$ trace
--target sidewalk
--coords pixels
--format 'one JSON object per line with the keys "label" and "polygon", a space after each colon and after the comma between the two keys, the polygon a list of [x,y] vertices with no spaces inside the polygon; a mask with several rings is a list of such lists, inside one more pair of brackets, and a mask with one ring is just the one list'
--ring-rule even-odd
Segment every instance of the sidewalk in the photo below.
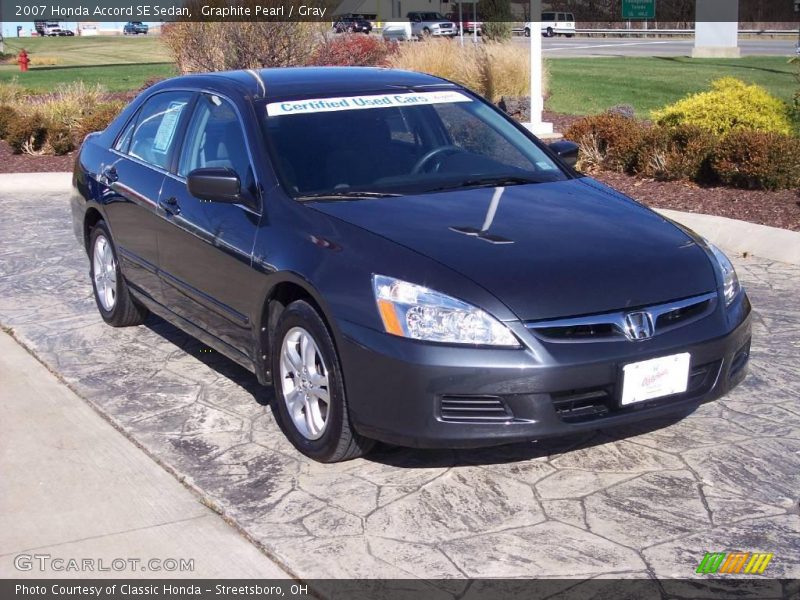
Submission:
{"label": "sidewalk", "polygon": [[[0,577],[187,577],[208,578],[233,577],[286,578],[287,574],[233,528],[97,414],[4,332],[0,332],[0,561]],[[29,572],[15,569],[17,555],[45,555],[64,560],[41,572],[37,559],[21,559],[23,565],[33,563]],[[70,559],[94,560],[94,570],[64,571]],[[177,571],[150,570],[147,562],[155,558],[166,569],[177,565]],[[194,559],[194,570],[180,571],[180,559]],[[132,569],[131,558],[142,561]],[[114,559],[125,560],[111,565]]]}

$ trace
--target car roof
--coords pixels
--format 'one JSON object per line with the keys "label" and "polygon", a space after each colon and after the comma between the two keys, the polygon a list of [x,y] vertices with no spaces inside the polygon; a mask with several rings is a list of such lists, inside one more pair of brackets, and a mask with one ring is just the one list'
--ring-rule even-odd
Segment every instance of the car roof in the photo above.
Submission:
{"label": "car roof", "polygon": [[449,81],[433,76],[417,72],[371,67],[288,67],[256,70],[231,71],[181,76],[167,80],[151,88],[162,90],[173,88],[215,89],[221,93],[242,93],[249,96],[268,100],[295,97],[331,96],[341,94],[376,93],[387,93],[431,87],[458,87]]}

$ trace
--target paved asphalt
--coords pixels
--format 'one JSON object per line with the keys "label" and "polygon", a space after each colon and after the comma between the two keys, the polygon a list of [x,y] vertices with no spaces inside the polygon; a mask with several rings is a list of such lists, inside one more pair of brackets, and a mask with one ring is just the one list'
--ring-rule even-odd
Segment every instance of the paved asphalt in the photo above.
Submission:
{"label": "paved asphalt", "polygon": [[[543,38],[543,50],[546,57],[586,57],[609,56],[690,56],[694,43],[692,39],[627,39],[617,38],[611,39],[592,37],[579,37],[571,38]],[[795,53],[796,38],[784,38],[776,40],[740,40],[740,46],[743,56],[768,55],[790,56]],[[515,36],[514,41],[527,44],[529,39],[522,36]]]}
{"label": "paved asphalt", "polygon": [[[368,457],[336,465],[320,465],[298,454],[281,434],[270,409],[271,390],[258,386],[254,376],[156,317],[140,327],[117,329],[103,325],[92,299],[86,254],[77,246],[70,226],[67,184],[45,191],[46,176],[35,174],[15,189],[0,178],[0,321],[83,398],[259,544],[298,577],[425,578],[431,599],[463,597],[463,589],[436,579],[474,577],[636,577],[692,577],[705,552],[774,552],[758,597],[783,596],[777,578],[800,578],[798,494],[800,489],[800,315],[800,267],[752,258],[734,260],[755,307],[751,373],[746,381],[725,399],[702,406],[686,419],[597,432],[543,443],[526,443],[485,450],[436,452],[382,447]],[[675,580],[662,582],[672,597],[699,597],[695,584]]]}

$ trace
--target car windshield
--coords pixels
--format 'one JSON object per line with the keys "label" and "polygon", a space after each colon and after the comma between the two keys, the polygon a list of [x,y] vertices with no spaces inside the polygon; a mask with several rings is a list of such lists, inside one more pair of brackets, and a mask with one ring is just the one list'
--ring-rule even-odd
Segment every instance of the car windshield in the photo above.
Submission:
{"label": "car windshield", "polygon": [[424,13],[418,13],[416,16],[420,17],[424,21],[438,20],[442,20],[446,19],[439,13],[435,12],[428,12]]}
{"label": "car windshield", "polygon": [[299,199],[329,196],[336,198],[367,196],[418,194],[452,189],[560,181],[569,177],[537,144],[486,103],[464,92],[450,90],[339,97],[320,97],[270,102],[259,107],[263,128],[279,175],[288,193]]}

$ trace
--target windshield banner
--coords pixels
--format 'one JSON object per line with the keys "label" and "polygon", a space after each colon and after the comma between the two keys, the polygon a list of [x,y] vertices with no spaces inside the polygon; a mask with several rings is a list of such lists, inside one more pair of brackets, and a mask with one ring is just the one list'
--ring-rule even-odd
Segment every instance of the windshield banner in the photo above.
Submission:
{"label": "windshield banner", "polygon": [[324,112],[378,108],[401,107],[460,102],[472,102],[471,98],[458,91],[437,91],[429,92],[357,96],[311,99],[277,102],[267,104],[267,116],[275,116]]}

